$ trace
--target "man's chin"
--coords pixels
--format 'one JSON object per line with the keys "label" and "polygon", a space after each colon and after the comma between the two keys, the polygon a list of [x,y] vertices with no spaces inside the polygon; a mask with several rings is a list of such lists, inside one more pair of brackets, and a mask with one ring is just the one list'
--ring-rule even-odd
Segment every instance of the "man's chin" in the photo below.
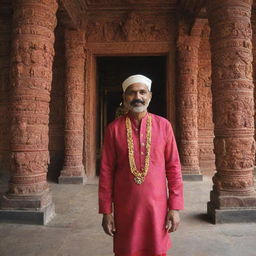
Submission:
{"label": "man's chin", "polygon": [[143,112],[147,110],[147,107],[143,106],[139,107],[133,107],[130,109],[132,112],[139,113]]}

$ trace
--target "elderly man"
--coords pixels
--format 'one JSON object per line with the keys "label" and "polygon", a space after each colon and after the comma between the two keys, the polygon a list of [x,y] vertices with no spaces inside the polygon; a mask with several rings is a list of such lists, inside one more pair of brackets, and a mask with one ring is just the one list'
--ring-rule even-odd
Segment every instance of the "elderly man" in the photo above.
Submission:
{"label": "elderly man", "polygon": [[171,245],[168,233],[176,231],[180,223],[179,210],[183,208],[183,187],[179,156],[171,124],[165,118],[146,112],[152,96],[151,89],[151,80],[143,75],[134,75],[127,78],[123,83],[123,98],[125,106],[129,113],[118,118],[108,125],[105,135],[102,155],[99,185],[99,212],[103,214],[102,226],[105,232],[114,238],[114,252],[116,256],[164,256]]}

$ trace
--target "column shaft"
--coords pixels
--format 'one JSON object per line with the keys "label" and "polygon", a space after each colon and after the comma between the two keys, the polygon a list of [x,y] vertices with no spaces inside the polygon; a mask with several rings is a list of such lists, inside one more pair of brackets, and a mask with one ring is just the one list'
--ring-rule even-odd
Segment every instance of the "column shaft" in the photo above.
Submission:
{"label": "column shaft", "polygon": [[[252,1],[248,0],[229,0],[225,1],[217,0],[210,0],[207,7],[211,32],[212,66],[212,79],[214,131],[215,136],[214,143],[214,149],[216,157],[216,166],[217,172],[213,178],[213,188],[208,206],[208,213],[214,218],[215,222],[250,221],[256,221],[255,213],[256,209],[256,195],[253,180],[253,174],[255,147],[254,136],[254,103],[252,73],[252,51],[251,9]],[[255,211],[252,215],[248,209]]]}
{"label": "column shaft", "polygon": [[80,184],[85,182],[85,173],[83,161],[84,121],[84,72],[85,64],[84,41],[84,32],[73,30],[65,30],[65,39],[66,71],[65,105],[65,153],[64,166],[59,179],[59,183],[71,183]]}
{"label": "column shaft", "polygon": [[[52,77],[52,65],[54,53],[54,29],[56,25],[56,16],[57,4],[56,0],[51,0],[47,1],[43,0],[17,0],[13,2],[13,24],[11,54],[10,84],[10,102],[9,106],[10,120],[11,125],[10,130],[11,164],[11,176],[9,184],[9,192],[2,198],[1,206],[6,212],[2,211],[1,216],[13,218],[11,209],[26,209],[35,210],[35,215],[38,213],[43,216],[40,222],[45,223],[52,217],[54,211],[52,205],[52,199],[46,177],[49,160],[48,143],[49,106]],[[15,212],[15,218],[19,220],[19,213]],[[42,209],[43,214],[39,213]],[[21,215],[25,216],[23,212]]]}
{"label": "column shaft", "polygon": [[198,135],[198,113],[197,86],[198,64],[198,50],[200,42],[200,38],[201,32],[204,22],[196,22],[190,36],[185,30],[186,26],[181,23],[179,29],[178,52],[179,74],[179,86],[178,90],[179,96],[179,114],[180,136],[180,153],[183,177],[186,180],[202,180],[202,177],[199,166],[199,158]]}

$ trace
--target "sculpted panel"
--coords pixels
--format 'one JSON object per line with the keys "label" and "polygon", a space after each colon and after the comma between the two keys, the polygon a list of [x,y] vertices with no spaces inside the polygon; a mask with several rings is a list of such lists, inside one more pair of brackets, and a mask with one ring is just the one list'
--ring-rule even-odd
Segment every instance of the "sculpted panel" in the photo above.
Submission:
{"label": "sculpted panel", "polygon": [[225,98],[225,101],[222,100],[223,94],[216,96],[218,97],[215,101],[215,111],[220,114],[214,117],[214,120],[216,128],[254,128],[254,118],[253,120],[254,112],[254,100],[252,94],[246,94],[241,92],[240,94],[234,93],[229,96],[224,94]]}
{"label": "sculpted panel", "polygon": [[124,14],[120,13],[120,14],[113,13],[112,15],[107,16],[105,12],[101,15],[98,13],[94,13],[88,16],[88,23],[86,29],[86,36],[87,42],[108,42],[113,41],[117,42],[128,41],[130,42],[135,41],[168,41],[171,39],[174,22],[171,13],[144,13],[132,11]]}
{"label": "sculpted panel", "polygon": [[216,167],[222,170],[229,169],[235,169],[240,170],[244,168],[252,168],[254,165],[255,143],[253,139],[251,138],[229,138],[225,139],[218,139],[214,141],[215,146],[216,160]]}
{"label": "sculpted panel", "polygon": [[240,50],[236,50],[236,51],[232,53],[228,52],[224,53],[221,55],[215,55],[215,57],[213,57],[213,61],[216,65],[213,67],[214,77],[216,76],[216,79],[222,79],[220,80],[231,79],[252,79],[252,66],[251,64],[252,60],[252,56],[249,51],[245,51],[242,49]]}

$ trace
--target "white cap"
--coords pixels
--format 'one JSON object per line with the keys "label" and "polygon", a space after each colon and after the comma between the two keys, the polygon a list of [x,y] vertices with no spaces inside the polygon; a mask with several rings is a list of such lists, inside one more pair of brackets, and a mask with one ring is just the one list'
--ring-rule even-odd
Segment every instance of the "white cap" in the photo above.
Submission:
{"label": "white cap", "polygon": [[149,92],[151,89],[151,85],[152,81],[148,78],[145,76],[138,74],[137,75],[133,75],[129,77],[125,80],[124,81],[122,84],[123,92],[125,92],[128,87],[133,84],[137,83],[141,83],[145,84],[148,88]]}

